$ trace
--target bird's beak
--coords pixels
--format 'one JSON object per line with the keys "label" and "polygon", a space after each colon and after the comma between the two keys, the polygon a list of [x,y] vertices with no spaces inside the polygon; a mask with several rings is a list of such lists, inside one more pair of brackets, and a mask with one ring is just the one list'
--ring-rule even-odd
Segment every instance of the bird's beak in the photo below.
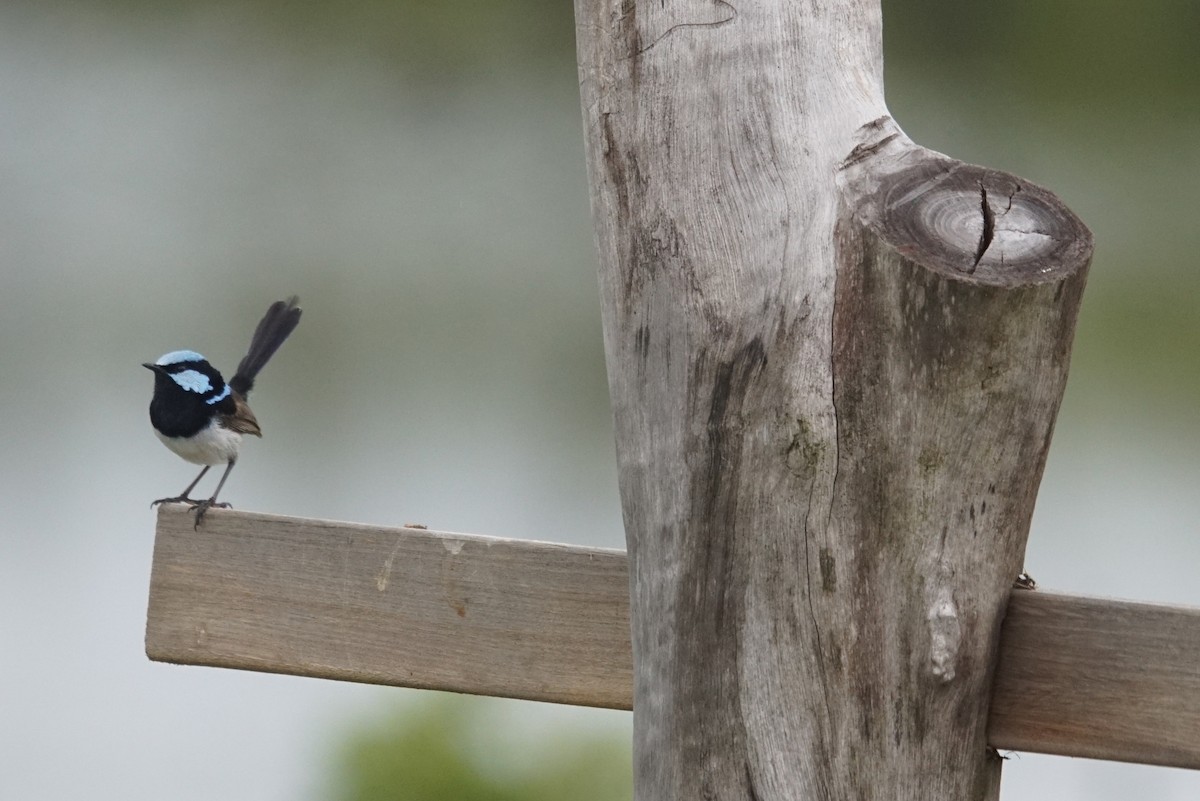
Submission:
{"label": "bird's beak", "polygon": [[158,365],[150,363],[143,363],[142,366],[153,371],[157,372],[159,368],[158,369]]}

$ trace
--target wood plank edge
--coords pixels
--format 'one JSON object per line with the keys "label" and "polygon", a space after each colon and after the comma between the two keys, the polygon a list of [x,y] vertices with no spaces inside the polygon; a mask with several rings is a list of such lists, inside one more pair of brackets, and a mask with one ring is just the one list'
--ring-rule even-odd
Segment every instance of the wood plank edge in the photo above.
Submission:
{"label": "wood plank edge", "polygon": [[[632,695],[609,693],[602,696],[562,693],[549,686],[534,692],[513,693],[501,686],[433,681],[415,676],[371,673],[333,665],[283,664],[250,656],[215,658],[187,647],[155,648],[149,624],[146,637],[146,654],[153,661],[175,664],[213,667],[461,693],[624,710],[632,709]],[[1200,734],[1195,748],[1144,748],[1127,742],[1113,747],[1072,741],[1069,736],[1025,731],[1028,724],[1011,721],[1006,725],[989,729],[989,743],[997,749],[1200,769]],[[1200,616],[1200,609],[1057,593],[1044,590],[1014,592],[1014,601],[1029,610],[1100,604],[1141,614],[1151,628],[1157,618],[1166,622],[1177,619],[1180,614]],[[393,527],[397,533],[440,540],[465,540],[493,543],[504,542],[531,549],[544,548],[585,559],[597,557],[624,558],[624,551],[531,540],[511,539],[406,527]],[[219,525],[222,517],[236,515],[242,528],[260,521],[322,527],[333,531],[376,531],[389,528],[383,526],[227,510],[213,510],[210,524]],[[160,508],[160,528],[166,515],[188,515],[183,506]],[[999,705],[1021,704],[1020,698],[996,698],[991,702],[994,713]],[[1008,656],[1003,635],[999,664]],[[159,562],[156,546],[155,566]]]}
{"label": "wood plank edge", "polygon": [[248,658],[243,660],[207,658],[203,655],[168,649],[155,649],[147,639],[146,655],[153,662],[183,667],[199,667],[228,669],[268,674],[309,678],[410,689],[449,692],[471,695],[625,711],[631,711],[631,704],[623,699],[558,693],[550,689],[536,693],[523,694],[506,691],[503,687],[472,684],[461,684],[424,681],[415,677],[402,680],[390,675],[376,674],[330,666],[282,665]]}

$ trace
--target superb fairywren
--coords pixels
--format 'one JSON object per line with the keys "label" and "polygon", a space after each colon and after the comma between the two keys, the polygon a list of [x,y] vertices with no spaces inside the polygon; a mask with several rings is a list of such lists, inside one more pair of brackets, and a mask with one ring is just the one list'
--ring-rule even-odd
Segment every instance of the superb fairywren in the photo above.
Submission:
{"label": "superb fairywren", "polygon": [[[297,305],[298,298],[293,296],[287,300],[273,303],[257,326],[248,351],[228,384],[219,373],[201,354],[188,350],[173,351],[144,366],[155,373],[155,388],[149,409],[151,422],[157,436],[168,448],[186,460],[204,466],[197,478],[178,496],[155,500],[150,506],[180,501],[192,505],[197,529],[208,508],[230,506],[216,500],[237,458],[243,435],[263,436],[260,427],[245,399],[253,387],[257,375],[298,324],[302,311]],[[188,495],[213,465],[225,463],[227,467],[210,499],[193,500]]]}

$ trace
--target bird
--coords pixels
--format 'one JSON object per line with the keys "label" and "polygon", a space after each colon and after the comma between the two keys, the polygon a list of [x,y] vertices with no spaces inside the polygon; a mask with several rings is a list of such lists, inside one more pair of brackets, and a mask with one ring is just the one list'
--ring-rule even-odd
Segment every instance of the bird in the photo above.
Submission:
{"label": "bird", "polygon": [[[286,300],[273,302],[257,326],[247,351],[229,382],[200,353],[190,350],[170,351],[152,363],[142,364],[154,373],[154,390],[149,409],[150,420],[155,433],[167,448],[187,461],[204,466],[199,475],[177,496],[158,499],[151,503],[151,508],[164,503],[184,503],[190,505],[194,515],[194,529],[198,529],[207,511],[212,508],[229,508],[229,503],[218,503],[217,498],[237,459],[243,435],[263,436],[260,425],[246,401],[258,374],[299,323],[302,311],[295,295]],[[212,496],[203,500],[190,498],[190,493],[213,465],[226,464],[225,470]]]}

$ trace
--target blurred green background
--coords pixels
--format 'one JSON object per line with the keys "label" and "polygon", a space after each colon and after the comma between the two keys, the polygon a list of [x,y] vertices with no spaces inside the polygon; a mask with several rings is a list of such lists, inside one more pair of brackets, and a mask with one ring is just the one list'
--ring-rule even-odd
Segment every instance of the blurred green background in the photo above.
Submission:
{"label": "blurred green background", "polygon": [[[181,489],[194,472],[155,441],[145,420],[151,380],[139,364],[174,348],[197,348],[226,370],[239,358],[255,321],[270,301],[296,291],[306,306],[304,323],[264,374],[253,403],[267,437],[249,444],[225,496],[240,508],[387,524],[418,521],[444,530],[622,546],[604,369],[569,3],[565,0],[70,2],[9,0],[0,6],[0,460],[0,799],[335,801],[628,798],[628,714],[150,664],[141,646],[153,522],[147,501]],[[1200,481],[1199,253],[1200,5],[1185,0],[1051,0],[992,3],[914,0],[884,4],[889,106],[913,139],[959,158],[1009,170],[1056,190],[1095,231],[1097,250],[1078,333],[1072,374],[1031,535],[1028,568],[1046,588],[1200,605],[1200,537],[1195,500]],[[1024,755],[1005,764],[1004,799],[1197,799],[1200,779],[1184,771]]]}

